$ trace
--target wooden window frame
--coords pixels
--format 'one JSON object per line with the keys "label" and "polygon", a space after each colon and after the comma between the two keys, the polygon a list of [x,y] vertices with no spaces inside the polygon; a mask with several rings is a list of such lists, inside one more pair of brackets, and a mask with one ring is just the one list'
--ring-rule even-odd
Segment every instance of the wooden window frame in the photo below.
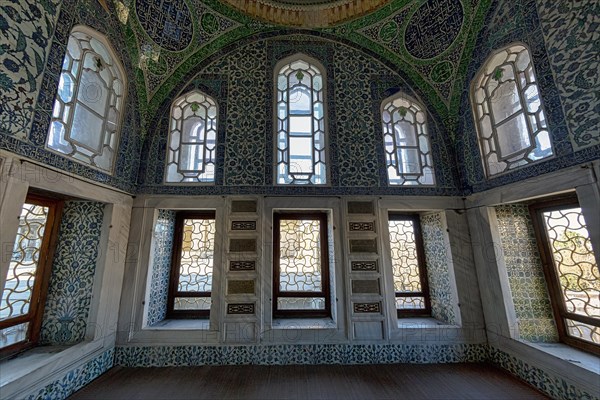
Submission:
{"label": "wooden window frame", "polygon": [[542,265],[553,313],[560,341],[573,347],[599,355],[600,355],[600,345],[595,344],[569,335],[565,319],[569,319],[595,326],[600,326],[600,319],[596,319],[578,314],[570,313],[566,310],[566,305],[562,298],[562,292],[558,275],[554,263],[554,258],[542,213],[544,212],[553,211],[569,208],[581,207],[576,196],[571,196],[562,198],[553,199],[532,203],[529,208]]}
{"label": "wooden window frame", "polygon": [[[25,340],[13,344],[0,349],[0,360],[37,346],[39,341],[43,315],[47,296],[48,288],[56,246],[64,201],[34,194],[28,194],[24,203],[48,207],[48,215],[47,217],[39,253],[38,264],[36,268],[36,276],[30,302],[29,310],[27,314],[0,321],[0,329],[4,329],[24,323],[29,322],[28,328]],[[15,236],[14,241],[18,240]]]}
{"label": "wooden window frame", "polygon": [[[309,318],[313,317],[324,318],[331,317],[331,300],[329,250],[328,225],[328,216],[326,212],[305,211],[295,211],[291,212],[279,211],[274,214],[273,220],[274,222],[273,267],[273,293],[272,306],[273,318]],[[320,292],[292,291],[280,291],[280,278],[281,226],[280,224],[282,219],[303,220],[318,220],[320,224],[321,275],[322,288]],[[279,297],[291,298],[289,297],[304,298],[325,298],[325,308],[322,310],[279,310],[277,307]]]}
{"label": "wooden window frame", "polygon": [[[410,214],[388,211],[388,228],[390,221],[411,221],[413,225],[415,240],[415,244],[417,252],[417,260],[419,271],[419,275],[421,286],[421,292],[398,292],[394,291],[394,305],[397,297],[424,297],[425,308],[421,309],[397,309],[397,318],[424,316],[431,317],[431,305],[425,254],[419,214]],[[388,232],[388,242],[390,241]],[[392,279],[393,277],[393,268],[392,270]]]}
{"label": "wooden window frame", "polygon": [[[183,211],[177,212],[176,217],[173,248],[171,260],[171,265],[166,318],[171,319],[192,319],[196,318],[203,319],[208,319],[210,316],[210,310],[174,310],[175,297],[204,297],[211,298],[211,292],[181,292],[177,291],[178,285],[179,272],[181,263],[181,254],[183,243],[183,227],[185,219],[209,219],[216,220],[216,212],[213,210],[201,211]],[[213,269],[214,267],[214,255],[213,257]]]}

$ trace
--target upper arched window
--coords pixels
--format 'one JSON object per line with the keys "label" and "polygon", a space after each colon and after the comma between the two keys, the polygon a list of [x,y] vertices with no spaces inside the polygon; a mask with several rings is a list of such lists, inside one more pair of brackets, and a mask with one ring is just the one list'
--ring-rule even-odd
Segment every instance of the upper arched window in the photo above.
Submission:
{"label": "upper arched window", "polygon": [[383,102],[382,113],[383,135],[385,150],[385,160],[389,185],[435,185],[435,180],[431,149],[427,128],[427,119],[422,107],[415,101],[403,94],[399,94]]}
{"label": "upper arched window", "polygon": [[87,27],[77,26],[72,31],[69,38],[60,76],[58,90],[54,104],[51,122],[46,144],[49,149],[71,157],[76,160],[108,173],[112,173],[118,144],[126,90],[125,74],[118,58],[105,37],[101,34]]}
{"label": "upper arched window", "polygon": [[275,79],[276,103],[276,183],[281,184],[327,184],[325,109],[325,97],[323,68],[314,60],[304,55],[296,55],[281,62],[277,65]]}
{"label": "upper arched window", "polygon": [[177,98],[172,105],[167,153],[167,164],[165,174],[165,182],[174,183],[211,183],[215,181],[216,144],[217,140],[217,123],[218,109],[216,101],[200,91],[194,90]]}
{"label": "upper arched window", "polygon": [[529,51],[522,44],[515,44],[493,53],[473,80],[471,91],[471,100],[483,163],[488,177],[506,172],[512,169],[552,156],[553,149]]}

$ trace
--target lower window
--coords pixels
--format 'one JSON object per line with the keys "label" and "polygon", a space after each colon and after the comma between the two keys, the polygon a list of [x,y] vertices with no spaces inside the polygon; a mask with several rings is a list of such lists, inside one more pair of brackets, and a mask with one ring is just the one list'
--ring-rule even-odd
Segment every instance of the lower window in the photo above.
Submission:
{"label": "lower window", "polygon": [[172,260],[167,317],[172,318],[208,318],[210,313],[216,226],[214,211],[202,212],[186,212],[177,212]]}
{"label": "lower window", "polygon": [[62,207],[62,202],[55,200],[32,195],[28,195],[19,216],[19,224],[0,304],[0,356],[5,357],[34,346],[38,343],[46,296],[53,258],[54,248],[53,240],[57,235],[59,217]]}
{"label": "lower window", "polygon": [[585,220],[576,198],[563,199],[535,204],[530,207],[531,211],[553,310],[560,339],[565,343],[600,355],[600,272],[594,255]]}
{"label": "lower window", "polygon": [[275,213],[274,218],[274,256],[273,291],[273,317],[331,317],[330,282],[329,273],[327,215],[320,212],[299,212],[297,213]]}
{"label": "lower window", "polygon": [[407,316],[430,316],[431,312],[423,243],[421,235],[419,216],[394,213],[390,212],[388,219],[389,240],[391,253],[392,272],[393,276],[395,296],[395,301],[398,317]]}

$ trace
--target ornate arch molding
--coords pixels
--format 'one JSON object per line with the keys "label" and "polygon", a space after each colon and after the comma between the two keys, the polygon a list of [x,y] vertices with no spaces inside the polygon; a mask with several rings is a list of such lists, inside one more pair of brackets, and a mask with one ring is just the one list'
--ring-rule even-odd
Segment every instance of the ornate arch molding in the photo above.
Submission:
{"label": "ornate arch molding", "polygon": [[328,27],[364,15],[390,3],[390,0],[339,0],[335,1],[321,0],[223,0],[223,2],[251,16],[277,24],[293,27],[316,28]]}

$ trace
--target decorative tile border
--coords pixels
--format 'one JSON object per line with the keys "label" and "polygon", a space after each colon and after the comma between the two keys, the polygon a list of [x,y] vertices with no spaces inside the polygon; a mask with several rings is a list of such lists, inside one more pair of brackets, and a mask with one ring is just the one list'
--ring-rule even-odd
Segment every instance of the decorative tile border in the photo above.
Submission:
{"label": "decorative tile border", "polygon": [[481,362],[487,360],[487,346],[483,344],[413,345],[388,344],[366,345],[334,344],[287,344],[281,345],[221,346],[174,346],[116,347],[115,365],[129,367],[197,366],[206,365],[266,365],[321,364],[422,363],[442,363]]}
{"label": "decorative tile border", "polygon": [[111,348],[84,364],[64,374],[62,378],[56,380],[37,392],[26,397],[27,400],[49,399],[54,400],[64,399],[83,387],[113,367],[115,355],[115,349]]}
{"label": "decorative tile border", "polygon": [[492,346],[489,346],[489,356],[491,361],[521,379],[540,390],[554,399],[560,399],[569,400],[573,399],[584,400],[589,400],[599,398],[581,389],[576,387],[559,376],[547,372]]}

